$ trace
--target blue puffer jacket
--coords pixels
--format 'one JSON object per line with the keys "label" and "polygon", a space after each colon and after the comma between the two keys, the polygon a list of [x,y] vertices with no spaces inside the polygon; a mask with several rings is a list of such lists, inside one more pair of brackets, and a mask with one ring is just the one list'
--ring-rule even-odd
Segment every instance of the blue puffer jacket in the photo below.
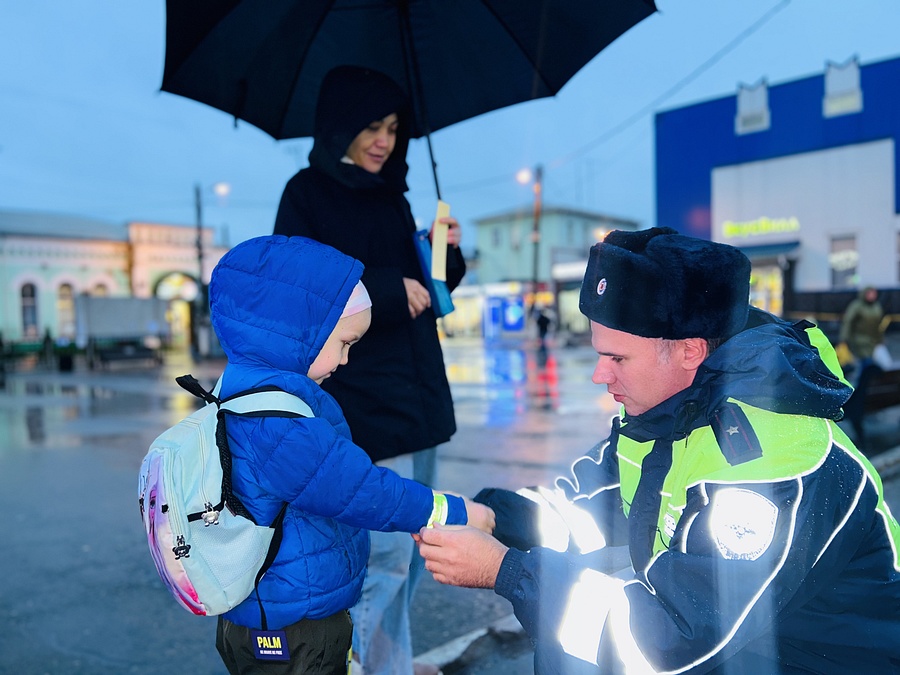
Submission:
{"label": "blue puffer jacket", "polygon": [[[260,525],[273,522],[284,502],[288,502],[279,554],[258,587],[270,629],[278,629],[304,618],[320,619],[352,606],[359,600],[369,551],[368,530],[416,532],[427,523],[434,503],[431,489],[373,465],[364,451],[353,444],[344,416],[334,399],[305,375],[334,327],[364,268],[361,263],[317,242],[300,237],[268,236],[245,241],[224,256],[213,272],[210,288],[211,320],[228,359],[222,378],[221,397],[226,397],[251,388],[272,385],[301,397],[312,409],[315,418],[228,417],[227,432],[233,459],[233,489]],[[260,614],[255,593],[224,617],[237,624],[259,628]]]}

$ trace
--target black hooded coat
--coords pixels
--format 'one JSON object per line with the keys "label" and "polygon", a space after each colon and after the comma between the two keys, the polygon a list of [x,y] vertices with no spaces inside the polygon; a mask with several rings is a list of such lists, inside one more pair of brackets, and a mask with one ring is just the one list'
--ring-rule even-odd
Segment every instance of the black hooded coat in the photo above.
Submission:
{"label": "black hooded coat", "polygon": [[[413,242],[415,223],[406,197],[406,156],[409,140],[408,110],[404,93],[393,81],[378,72],[351,67],[333,69],[323,83],[317,106],[314,145],[309,156],[310,166],[297,173],[285,186],[276,218],[274,233],[313,238],[361,261],[366,266],[362,278],[373,303],[371,328],[351,351],[348,364],[341,367],[322,385],[341,405],[355,441],[375,461],[432,447],[449,440],[456,428],[451,395],[436,326],[436,317],[430,308],[413,320],[410,316],[403,277],[413,278],[424,284],[423,274]],[[378,175],[341,160],[353,139],[374,120],[378,120],[397,112],[400,122],[394,150]],[[459,248],[448,247],[447,284],[452,291],[465,274],[465,262]]]}

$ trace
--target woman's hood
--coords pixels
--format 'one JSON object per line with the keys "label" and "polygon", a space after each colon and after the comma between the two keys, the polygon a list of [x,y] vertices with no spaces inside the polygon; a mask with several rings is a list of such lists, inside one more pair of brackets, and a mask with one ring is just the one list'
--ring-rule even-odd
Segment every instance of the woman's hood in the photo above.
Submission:
{"label": "woman's hood", "polygon": [[[408,168],[405,160],[410,137],[410,112],[406,94],[391,78],[377,71],[355,66],[341,66],[329,71],[323,82],[317,102],[314,135],[314,144],[309,156],[310,166],[322,171],[344,184],[354,188],[383,187],[402,192],[407,189],[405,180]],[[373,121],[382,119],[395,112],[399,119],[395,148],[379,174],[373,174],[360,167],[342,162],[348,148],[357,135]]]}
{"label": "woman's hood", "polygon": [[362,263],[330,247],[307,238],[273,235],[247,240],[226,253],[213,270],[209,291],[212,324],[229,362],[284,370],[305,375],[337,323],[349,297],[364,271]]}

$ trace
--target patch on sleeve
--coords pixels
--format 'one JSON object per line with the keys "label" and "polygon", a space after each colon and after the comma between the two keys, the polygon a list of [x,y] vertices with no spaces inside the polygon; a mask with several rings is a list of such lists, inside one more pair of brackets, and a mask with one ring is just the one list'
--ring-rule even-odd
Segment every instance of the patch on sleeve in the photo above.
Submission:
{"label": "patch on sleeve", "polygon": [[745,413],[737,404],[727,403],[712,413],[709,421],[721,451],[728,463],[733,466],[758,458],[762,456],[762,449],[758,439]]}
{"label": "patch on sleeve", "polygon": [[755,561],[767,551],[774,537],[779,510],[777,506],[761,494],[742,488],[723,488],[716,491],[711,502],[710,530],[718,550],[724,559]]}

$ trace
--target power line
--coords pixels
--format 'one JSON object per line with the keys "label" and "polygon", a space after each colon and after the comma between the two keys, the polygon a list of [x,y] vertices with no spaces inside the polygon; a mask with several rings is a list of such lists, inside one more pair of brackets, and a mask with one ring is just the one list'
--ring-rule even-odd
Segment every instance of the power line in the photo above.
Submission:
{"label": "power line", "polygon": [[791,0],[782,0],[778,4],[772,7],[762,16],[690,73],[630,117],[598,137],[565,156],[548,164],[553,168],[557,168],[563,165],[594,148],[610,140],[652,112],[732,51],[745,40],[757,31],[777,14],[789,5]]}
{"label": "power line", "polygon": [[[789,5],[792,0],[781,0],[714,54],[675,84],[632,115],[600,136],[562,157],[547,163],[548,168],[555,169],[560,167],[619,135],[649,114],[653,112],[666,101],[676,94],[727,55]],[[510,174],[481,179],[445,187],[447,193],[460,192],[482,188],[509,181]]]}

